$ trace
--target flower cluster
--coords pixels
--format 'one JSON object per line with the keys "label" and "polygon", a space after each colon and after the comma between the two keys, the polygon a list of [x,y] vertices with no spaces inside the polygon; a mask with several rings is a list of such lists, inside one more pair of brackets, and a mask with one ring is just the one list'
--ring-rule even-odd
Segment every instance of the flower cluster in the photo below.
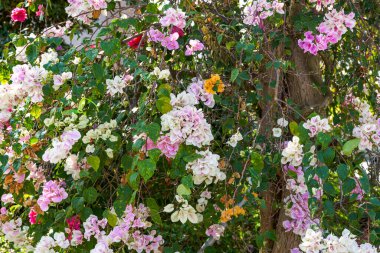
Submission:
{"label": "flower cluster", "polygon": [[243,140],[243,137],[239,131],[236,132],[238,133],[236,133],[230,137],[230,138],[227,142],[227,144],[231,146],[232,147],[236,147],[237,143],[242,140]]}
{"label": "flower cluster", "polygon": [[300,140],[297,136],[293,136],[293,137],[292,141],[289,141],[286,146],[282,152],[282,157],[281,162],[282,164],[286,164],[288,163],[293,166],[297,166],[301,165],[303,158],[304,154],[303,153],[303,146],[304,145],[300,144]]}
{"label": "flower cluster", "polygon": [[325,119],[321,119],[319,115],[313,117],[312,118],[307,120],[306,123],[303,124],[303,127],[308,130],[310,131],[309,136],[312,137],[316,136],[319,132],[328,132],[332,129],[328,122],[328,119],[324,118]]}
{"label": "flower cluster", "polygon": [[0,96],[2,102],[0,106],[0,122],[4,122],[5,119],[9,119],[12,108],[17,106],[24,98],[29,97],[33,103],[41,102],[43,99],[42,82],[47,78],[48,72],[42,67],[28,65],[24,64],[25,65],[16,65],[12,70],[13,72],[11,76],[12,85],[1,85],[0,90]]}
{"label": "flower cluster", "polygon": [[326,8],[331,8],[335,2],[335,0],[308,0],[312,3],[315,3],[316,1],[316,10],[319,11],[322,9],[322,6]]}
{"label": "flower cluster", "polygon": [[195,94],[189,93],[188,93],[185,91],[182,92],[176,95],[172,94],[170,94],[171,100],[170,102],[173,107],[175,108],[179,108],[187,106],[193,106],[199,103],[198,102],[198,101],[194,95]]}
{"label": "flower cluster", "polygon": [[43,36],[46,37],[62,37],[66,34],[64,33],[74,24],[70,21],[66,21],[66,22],[65,26],[62,26],[58,25],[45,28],[42,32]]}
{"label": "flower cluster", "polygon": [[167,36],[160,31],[156,29],[151,28],[148,32],[149,41],[160,42],[162,46],[170,50],[175,50],[179,48],[178,38],[183,36],[183,30],[186,24],[186,14],[179,9],[170,8],[164,12],[165,16],[160,19],[160,24],[164,27],[173,27],[170,32]]}
{"label": "flower cluster", "polygon": [[198,40],[190,40],[189,43],[190,44],[186,46],[187,50],[186,48],[185,55],[188,56],[193,55],[194,53],[198,51],[202,51],[204,49],[204,45]]}
{"label": "flower cluster", "polygon": [[269,17],[275,14],[275,13],[284,14],[284,9],[283,11],[284,3],[277,2],[277,0],[269,2],[265,0],[252,1],[254,2],[250,5],[245,7],[243,13],[244,11],[244,21],[243,19],[244,24],[258,26],[263,27],[263,21]]}
{"label": "flower cluster", "polygon": [[69,218],[66,221],[68,228],[65,229],[65,231],[68,235],[67,238],[72,246],[76,246],[82,244],[83,242],[83,235],[81,231],[80,230],[80,220],[78,216],[76,215]]}
{"label": "flower cluster", "polygon": [[207,107],[212,108],[213,108],[215,104],[215,100],[214,99],[213,94],[207,92],[204,88],[204,81],[201,80],[193,77],[192,82],[187,88],[187,92],[193,94],[198,101],[202,101]]}
{"label": "flower cluster", "polygon": [[279,127],[274,128],[272,129],[273,135],[274,137],[278,138],[282,136],[282,128],[286,127],[288,125],[288,121],[284,118],[279,118],[277,121],[277,125],[281,126]]}
{"label": "flower cluster", "polygon": [[208,203],[208,201],[211,197],[211,191],[210,193],[207,189],[201,193],[200,197],[197,201],[196,208],[197,211],[201,213],[204,212],[205,209]]}
{"label": "flower cluster", "polygon": [[219,240],[222,235],[223,235],[225,228],[225,227],[219,224],[212,224],[206,231],[206,235],[209,236],[213,237],[215,240]]}
{"label": "flower cluster", "polygon": [[168,158],[174,158],[176,155],[180,146],[181,142],[177,141],[178,142],[173,142],[171,141],[169,136],[161,136],[157,141],[157,148]]}
{"label": "flower cluster", "polygon": [[344,229],[340,238],[333,234],[330,234],[324,237],[322,231],[318,230],[315,231],[311,229],[308,229],[305,234],[302,238],[302,242],[299,246],[299,248],[292,249],[291,253],[299,253],[303,252],[308,253],[312,252],[319,253],[319,252],[324,253],[342,252],[349,253],[377,253],[378,251],[374,246],[368,243],[359,244],[356,239],[356,236],[351,233],[348,229]]}
{"label": "flower cluster", "polygon": [[72,154],[68,156],[65,163],[64,170],[68,175],[71,175],[74,180],[78,180],[80,178],[80,174],[81,168],[86,168],[88,167],[86,161],[86,159],[83,159],[80,163],[78,160],[78,155]]}
{"label": "flower cluster", "polygon": [[221,219],[221,222],[225,223],[231,220],[233,216],[238,217],[239,215],[243,215],[243,217],[246,213],[246,212],[242,207],[238,206],[233,206],[235,207],[229,208],[227,209],[222,211],[220,221]]}
{"label": "flower cluster", "polygon": [[290,219],[283,222],[283,226],[287,232],[292,230],[294,234],[303,235],[310,226],[315,224],[319,224],[319,219],[312,219],[308,205],[309,193],[306,185],[304,180],[304,173],[301,167],[296,168],[292,166],[284,166],[284,172],[287,173],[291,171],[295,173],[297,177],[296,179],[291,178],[287,179],[287,183],[286,188],[290,191],[290,195],[285,198],[284,200],[286,208],[285,213]]}
{"label": "flower cluster", "polygon": [[68,15],[69,16],[79,20],[86,24],[90,24],[91,23],[91,19],[95,19],[98,18],[101,13],[102,13],[106,15],[107,2],[110,2],[110,0],[68,0],[69,6],[66,7],[65,10]]}
{"label": "flower cluster", "polygon": [[192,171],[193,175],[193,180],[196,185],[202,184],[204,181],[208,185],[214,182],[215,183],[219,181],[225,180],[226,176],[224,172],[220,171],[218,165],[219,155],[214,154],[208,150],[204,151],[197,151],[197,154],[201,155],[201,158],[199,158],[194,161],[190,162],[186,165],[186,169]]}
{"label": "flower cluster", "polygon": [[12,10],[11,14],[11,18],[13,22],[24,22],[27,18],[27,13],[25,9],[23,8],[16,8]]}
{"label": "flower cluster", "polygon": [[[28,237],[27,238],[27,233],[29,228],[25,226],[23,228],[22,226],[22,222],[21,218],[19,218],[15,220],[11,220],[4,222],[2,225],[0,222],[0,227],[1,231],[4,235],[4,239],[15,244],[16,247],[24,248],[30,251],[33,251],[33,247],[30,245],[30,241]],[[4,213],[2,209],[2,214]]]}
{"label": "flower cluster", "polygon": [[184,12],[179,9],[168,8],[164,13],[166,15],[160,19],[160,24],[164,27],[166,27],[175,26],[181,29],[182,29],[185,27],[186,23],[185,18],[186,20],[186,16]]}
{"label": "flower cluster", "polygon": [[44,182],[45,182],[46,178],[45,177],[43,168],[41,166],[37,166],[35,163],[31,162],[27,162],[26,164],[26,168],[29,172],[29,174],[27,178],[27,180],[33,180],[34,182],[35,188],[38,189],[40,185]]}
{"label": "flower cluster", "polygon": [[354,105],[360,114],[359,120],[360,124],[354,127],[353,132],[353,136],[360,139],[359,150],[378,150],[380,145],[380,118],[376,118],[376,115],[371,112],[369,103],[363,102],[359,100],[359,99],[354,99]]}
{"label": "flower cluster", "polygon": [[176,222],[180,221],[184,224],[188,219],[191,223],[198,223],[203,221],[203,216],[199,213],[197,213],[195,209],[190,205],[189,205],[187,200],[185,200],[182,196],[176,195],[175,197],[180,206],[179,206],[178,210],[174,211],[174,204],[169,204],[165,206],[163,211],[168,213],[172,213],[171,216],[171,220],[172,222]]}
{"label": "flower cluster", "polygon": [[205,119],[202,111],[193,106],[187,105],[187,106],[176,108],[169,112],[161,116],[161,124],[163,132],[169,131],[168,135],[172,143],[181,142],[186,142],[187,145],[193,145],[197,147],[201,147],[205,145],[209,145],[213,138],[211,131],[211,127]]}
{"label": "flower cluster", "polygon": [[49,208],[50,203],[59,203],[68,197],[67,193],[63,187],[66,184],[63,182],[59,182],[51,180],[43,184],[43,188],[42,195],[38,198],[37,202],[39,206],[42,211],[47,211]]}
{"label": "flower cluster", "polygon": [[[82,139],[82,140],[84,144],[88,144],[86,148],[86,152],[89,153],[93,153],[95,150],[94,143],[101,139],[105,141],[108,140],[112,142],[116,142],[117,140],[117,136],[113,135],[112,134],[112,130],[116,128],[117,124],[116,120],[112,120],[109,122],[107,122],[99,125],[96,129],[92,129],[87,132],[86,134]],[[108,153],[113,151],[112,150],[108,150]]]}
{"label": "flower cluster", "polygon": [[160,70],[160,68],[156,67],[155,67],[153,72],[151,74],[155,76],[159,79],[163,79],[168,80],[170,76],[170,70],[168,69]]}
{"label": "flower cluster", "polygon": [[50,235],[42,236],[40,240],[37,244],[34,252],[39,253],[51,252],[55,252],[54,248],[67,249],[70,245],[70,243],[63,232],[55,232],[52,238]]}
{"label": "flower cluster", "polygon": [[107,89],[107,93],[111,95],[112,96],[116,95],[117,93],[122,94],[123,94],[123,88],[125,88],[128,84],[129,82],[133,80],[133,77],[130,75],[125,75],[123,78],[119,76],[115,76],[114,79],[107,79],[106,81]]}
{"label": "flower cluster", "polygon": [[90,239],[92,236],[96,238],[97,239],[104,235],[105,233],[106,232],[102,230],[107,226],[107,219],[105,219],[99,220],[97,216],[93,215],[90,215],[83,224],[83,226],[85,230],[84,237],[86,240],[90,240]]}
{"label": "flower cluster", "polygon": [[93,236],[97,242],[94,249],[89,252],[94,253],[113,252],[110,246],[114,243],[123,243],[127,246],[129,250],[134,250],[138,252],[146,251],[147,252],[159,252],[159,248],[163,241],[162,237],[160,235],[156,236],[156,231],[154,230],[147,234],[145,234],[141,231],[148,229],[152,224],[146,220],[150,214],[150,210],[141,203],[138,208],[134,208],[130,205],[127,206],[122,217],[117,219],[116,224],[107,236],[105,229],[107,225],[107,220],[105,219],[99,220],[95,215],[91,215],[84,223],[83,225],[85,229],[84,238],[89,241]]}
{"label": "flower cluster", "polygon": [[51,63],[55,63],[59,62],[58,55],[58,54],[54,49],[50,48],[49,47],[48,51],[43,53],[37,60],[37,61],[40,65],[40,67],[42,67],[46,64]]}
{"label": "flower cluster", "polygon": [[218,74],[212,74],[210,78],[205,80],[204,83],[204,89],[207,93],[212,94],[216,94],[216,92],[220,93],[224,91],[224,84]]}
{"label": "flower cluster", "polygon": [[354,179],[356,183],[356,184],[355,188],[351,191],[351,194],[355,194],[357,195],[356,199],[360,201],[362,200],[364,196],[364,192],[360,184],[359,180],[355,177]]}
{"label": "flower cluster", "polygon": [[53,78],[54,83],[53,88],[54,90],[58,90],[61,85],[62,85],[68,80],[72,78],[72,72],[64,72],[60,75],[54,75]]}
{"label": "flower cluster", "polygon": [[[184,36],[184,30],[186,23],[186,14],[179,9],[170,8],[164,12],[165,16],[160,19],[160,23],[162,27],[171,27],[166,36],[161,30],[151,28],[148,32],[148,41],[157,42],[161,43],[161,45],[169,50],[177,50],[179,47],[178,39]],[[188,56],[193,55],[195,52],[204,50],[204,45],[198,40],[194,39],[189,41],[189,43],[186,47],[185,55]]]}
{"label": "flower cluster", "polygon": [[329,44],[336,44],[342,37],[342,35],[346,33],[348,28],[352,30],[356,23],[354,19],[354,13],[347,14],[346,15],[342,9],[339,13],[334,9],[325,15],[324,21],[317,28],[320,34],[315,35],[310,31],[306,32],[304,40],[298,40],[298,44],[305,52],[309,52],[315,56],[319,51],[327,49]]}
{"label": "flower cluster", "polygon": [[69,130],[71,131],[66,131],[61,135],[60,140],[57,138],[53,138],[52,143],[53,147],[46,150],[42,157],[44,161],[48,161],[55,164],[66,158],[71,150],[74,144],[80,139],[81,135],[79,131],[77,130]]}

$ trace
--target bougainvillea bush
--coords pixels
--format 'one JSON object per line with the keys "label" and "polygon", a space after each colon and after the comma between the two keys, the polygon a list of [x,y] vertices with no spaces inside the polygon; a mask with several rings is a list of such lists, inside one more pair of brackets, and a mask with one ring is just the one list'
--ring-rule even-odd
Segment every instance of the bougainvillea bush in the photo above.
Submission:
{"label": "bougainvillea bush", "polygon": [[[216,252],[369,253],[378,252],[380,241],[380,135],[379,2],[370,0],[244,1],[231,0],[219,1],[148,1],[82,0],[55,1],[31,0],[12,5],[2,18],[8,19],[7,37],[2,43],[0,86],[0,172],[1,179],[0,244],[3,252]],[[62,21],[51,15],[53,6],[61,6]]]}

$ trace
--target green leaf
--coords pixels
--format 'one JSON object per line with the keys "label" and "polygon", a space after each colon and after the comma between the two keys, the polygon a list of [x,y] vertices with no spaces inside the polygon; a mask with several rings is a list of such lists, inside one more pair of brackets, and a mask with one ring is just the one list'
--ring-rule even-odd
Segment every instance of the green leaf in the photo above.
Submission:
{"label": "green leaf", "polygon": [[26,55],[28,60],[32,65],[35,62],[38,56],[39,51],[37,47],[34,45],[29,45],[26,49]]}
{"label": "green leaf", "polygon": [[143,178],[146,183],[154,174],[154,172],[156,168],[156,164],[150,159],[145,159],[147,160],[138,161],[137,167],[140,174]]}
{"label": "green leaf", "polygon": [[107,220],[109,225],[113,227],[115,227],[117,223],[118,219],[117,220],[117,215],[114,214],[108,210],[106,210],[103,215]]}
{"label": "green leaf", "polygon": [[251,76],[249,75],[248,71],[244,71],[240,73],[239,72],[238,78],[242,80],[250,80]]}
{"label": "green leaf", "polygon": [[83,193],[83,196],[86,202],[90,204],[94,203],[99,195],[97,191],[94,187],[90,187],[86,189],[85,189]]}
{"label": "green leaf", "polygon": [[289,128],[292,135],[297,136],[299,135],[298,124],[295,122],[293,121],[289,123]]}
{"label": "green leaf", "polygon": [[359,180],[361,187],[366,193],[369,193],[370,191],[370,184],[368,176],[365,170],[361,168],[362,176]]}
{"label": "green leaf", "polygon": [[146,132],[150,138],[151,139],[155,142],[158,138],[160,135],[161,128],[159,124],[155,123],[151,123],[145,127]]}
{"label": "green leaf", "polygon": [[30,115],[36,119],[38,119],[40,116],[42,112],[42,111],[41,107],[37,106],[38,105],[33,105],[32,109],[31,110]]}
{"label": "green leaf", "polygon": [[145,142],[145,139],[139,138],[138,140],[133,143],[132,148],[133,151],[137,151],[142,150],[140,149],[144,146]]}
{"label": "green leaf", "polygon": [[125,170],[123,171],[127,171],[134,168],[132,168],[133,162],[133,158],[127,155],[124,155],[121,160],[121,167]]}
{"label": "green leaf", "polygon": [[328,200],[326,200],[326,202],[325,200],[323,204],[324,208],[324,211],[327,216],[329,216],[333,217],[335,215],[334,204],[332,201]]}
{"label": "green leaf", "polygon": [[147,198],[146,202],[148,207],[149,207],[152,220],[157,224],[162,225],[162,221],[159,213],[160,209],[160,208],[156,202],[155,199],[151,198]]}
{"label": "green leaf", "polygon": [[188,163],[191,162],[192,162],[204,156],[201,155],[196,153],[192,153],[194,154],[188,155],[183,157],[183,160]]}
{"label": "green leaf", "polygon": [[91,61],[95,61],[93,60],[97,57],[98,53],[98,49],[94,48],[95,49],[91,49],[87,50],[85,54],[87,58]]}
{"label": "green leaf", "polygon": [[236,68],[232,70],[231,75],[231,79],[230,77],[231,82],[234,82],[238,76],[239,74],[239,69],[236,69]]}
{"label": "green leaf", "polygon": [[166,97],[170,98],[170,95],[172,88],[169,84],[162,84],[158,87],[157,91],[157,95],[159,98],[162,97]]}
{"label": "green leaf", "polygon": [[93,214],[93,213],[92,209],[88,207],[84,207],[80,213],[80,218],[83,222],[84,221],[92,214]]}
{"label": "green leaf", "polygon": [[156,163],[158,161],[161,154],[161,151],[157,148],[155,148],[150,150],[149,149],[148,154],[149,158]]}
{"label": "green leaf", "polygon": [[262,60],[264,57],[262,54],[258,53],[254,53],[253,56],[254,61],[258,62],[262,61]]}
{"label": "green leaf", "polygon": [[98,156],[91,156],[87,157],[87,163],[96,171],[98,171],[100,163],[100,160]]}
{"label": "green leaf", "polygon": [[344,181],[347,177],[349,172],[348,167],[346,164],[339,164],[337,168],[337,172],[338,176],[341,180],[342,181]]}
{"label": "green leaf", "polygon": [[370,203],[376,206],[380,207],[380,200],[377,198],[373,197],[371,198],[370,199]]}
{"label": "green leaf", "polygon": [[193,180],[191,175],[188,175],[183,177],[182,176],[181,183],[184,185],[189,188],[190,188],[194,187]]}
{"label": "green leaf", "polygon": [[123,215],[126,208],[126,201],[119,199],[115,201],[113,205],[116,213],[118,217],[121,217]]}
{"label": "green leaf", "polygon": [[92,68],[93,76],[94,74],[96,80],[101,81],[104,75],[104,71],[101,64],[96,63],[94,64],[93,64]]}
{"label": "green leaf", "polygon": [[78,213],[84,208],[84,198],[82,197],[74,197],[71,202],[71,204],[75,212]]}
{"label": "green leaf", "polygon": [[323,188],[324,192],[325,192],[330,195],[333,196],[335,196],[337,193],[333,185],[329,182],[326,182],[323,184]]}
{"label": "green leaf", "polygon": [[322,166],[324,167],[319,167],[316,169],[316,173],[320,178],[324,180],[327,179],[327,178],[329,174],[329,168],[326,166]]}
{"label": "green leaf", "polygon": [[321,132],[320,131],[317,135],[317,141],[322,145],[322,149],[326,149],[329,145],[331,143],[332,139],[328,134]]}
{"label": "green leaf", "polygon": [[129,18],[125,19],[120,19],[116,21],[115,20],[116,25],[122,28],[127,29],[131,28],[132,27],[130,26],[135,27],[138,25],[138,20],[135,18]]}
{"label": "green leaf", "polygon": [[356,186],[356,181],[352,178],[347,178],[347,180],[345,180],[342,186],[343,193],[346,194],[351,192]]}
{"label": "green leaf", "polygon": [[360,143],[360,139],[358,138],[354,139],[348,141],[344,144],[342,149],[343,153],[344,154],[348,156],[352,154],[353,150],[357,147],[358,147],[359,143]]}
{"label": "green leaf", "polygon": [[116,53],[120,50],[120,43],[119,39],[115,38],[108,41],[101,41],[101,47],[104,51],[105,55],[110,56]]}
{"label": "green leaf", "polygon": [[172,105],[170,103],[170,98],[166,97],[160,97],[156,102],[156,106],[159,111],[163,114],[164,114],[172,110]]}
{"label": "green leaf", "polygon": [[191,190],[186,186],[182,184],[180,184],[177,188],[176,193],[177,191],[177,194],[182,196],[185,195],[189,195],[191,194]]}
{"label": "green leaf", "polygon": [[333,162],[335,157],[335,151],[330,147],[323,151],[322,150],[317,152],[317,154],[318,160],[327,164],[329,164]]}
{"label": "green leaf", "polygon": [[251,155],[251,160],[252,166],[256,172],[261,172],[264,167],[264,162],[263,158],[260,154],[256,152],[252,152]]}
{"label": "green leaf", "polygon": [[140,176],[138,172],[133,172],[135,173],[130,174],[128,180],[128,182],[130,186],[133,190],[138,190],[140,181]]}

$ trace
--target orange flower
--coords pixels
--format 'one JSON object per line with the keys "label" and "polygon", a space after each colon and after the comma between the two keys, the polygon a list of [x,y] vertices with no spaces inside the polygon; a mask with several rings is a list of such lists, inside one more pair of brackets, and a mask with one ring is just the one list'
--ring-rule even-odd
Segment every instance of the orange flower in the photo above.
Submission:
{"label": "orange flower", "polygon": [[246,212],[245,211],[242,207],[238,206],[234,206],[233,208],[227,209],[223,211],[222,210],[221,219],[220,217],[221,222],[227,222],[231,220],[233,216],[238,217],[240,215],[245,215]]}
{"label": "orange flower", "polygon": [[216,94],[215,90],[214,89],[215,85],[217,87],[216,91],[219,93],[223,92],[225,87],[223,83],[218,74],[212,74],[210,78],[204,81],[204,90],[209,93],[212,94]]}

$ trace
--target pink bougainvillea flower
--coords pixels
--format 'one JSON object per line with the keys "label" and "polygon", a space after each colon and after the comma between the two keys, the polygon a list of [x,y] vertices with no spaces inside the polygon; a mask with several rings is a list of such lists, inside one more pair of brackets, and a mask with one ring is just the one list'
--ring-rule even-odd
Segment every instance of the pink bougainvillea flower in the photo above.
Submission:
{"label": "pink bougainvillea flower", "polygon": [[178,33],[179,37],[183,37],[184,36],[184,32],[183,29],[180,28],[176,26],[173,26],[171,30],[171,34],[176,33]]}
{"label": "pink bougainvillea flower", "polygon": [[169,50],[175,50],[179,48],[179,43],[178,45],[177,39],[179,38],[179,34],[177,33],[172,33],[174,34],[170,34],[170,36],[164,38],[161,43],[163,47],[165,47]]}
{"label": "pink bougainvillea flower", "polygon": [[128,46],[134,49],[137,49],[139,46],[142,39],[143,35],[140,35],[134,38],[129,41],[128,42]]}
{"label": "pink bougainvillea flower", "polygon": [[169,136],[161,136],[157,142],[157,148],[159,148],[164,155],[168,158],[174,158],[178,152],[179,146],[181,142],[173,142],[171,141]]}
{"label": "pink bougainvillea flower", "polygon": [[159,42],[161,42],[165,37],[165,35],[163,33],[156,29],[152,29],[152,27],[148,32],[148,41]]}
{"label": "pink bougainvillea flower", "polygon": [[14,9],[13,9],[11,13],[11,17],[12,21],[17,22],[24,22],[27,18],[27,14],[25,9],[23,8],[16,8]]}
{"label": "pink bougainvillea flower", "polygon": [[44,10],[43,12],[44,8],[44,7],[41,3],[38,7],[38,11],[36,12],[36,16],[39,17],[43,16],[44,14]]}
{"label": "pink bougainvillea flower", "polygon": [[194,53],[194,52],[198,51],[202,51],[204,49],[204,45],[198,40],[190,40],[188,45],[185,47],[187,48],[185,54],[187,56],[193,55]]}
{"label": "pink bougainvillea flower", "polygon": [[32,224],[36,224],[37,214],[34,210],[35,209],[31,209],[28,215],[29,219],[29,222]]}

